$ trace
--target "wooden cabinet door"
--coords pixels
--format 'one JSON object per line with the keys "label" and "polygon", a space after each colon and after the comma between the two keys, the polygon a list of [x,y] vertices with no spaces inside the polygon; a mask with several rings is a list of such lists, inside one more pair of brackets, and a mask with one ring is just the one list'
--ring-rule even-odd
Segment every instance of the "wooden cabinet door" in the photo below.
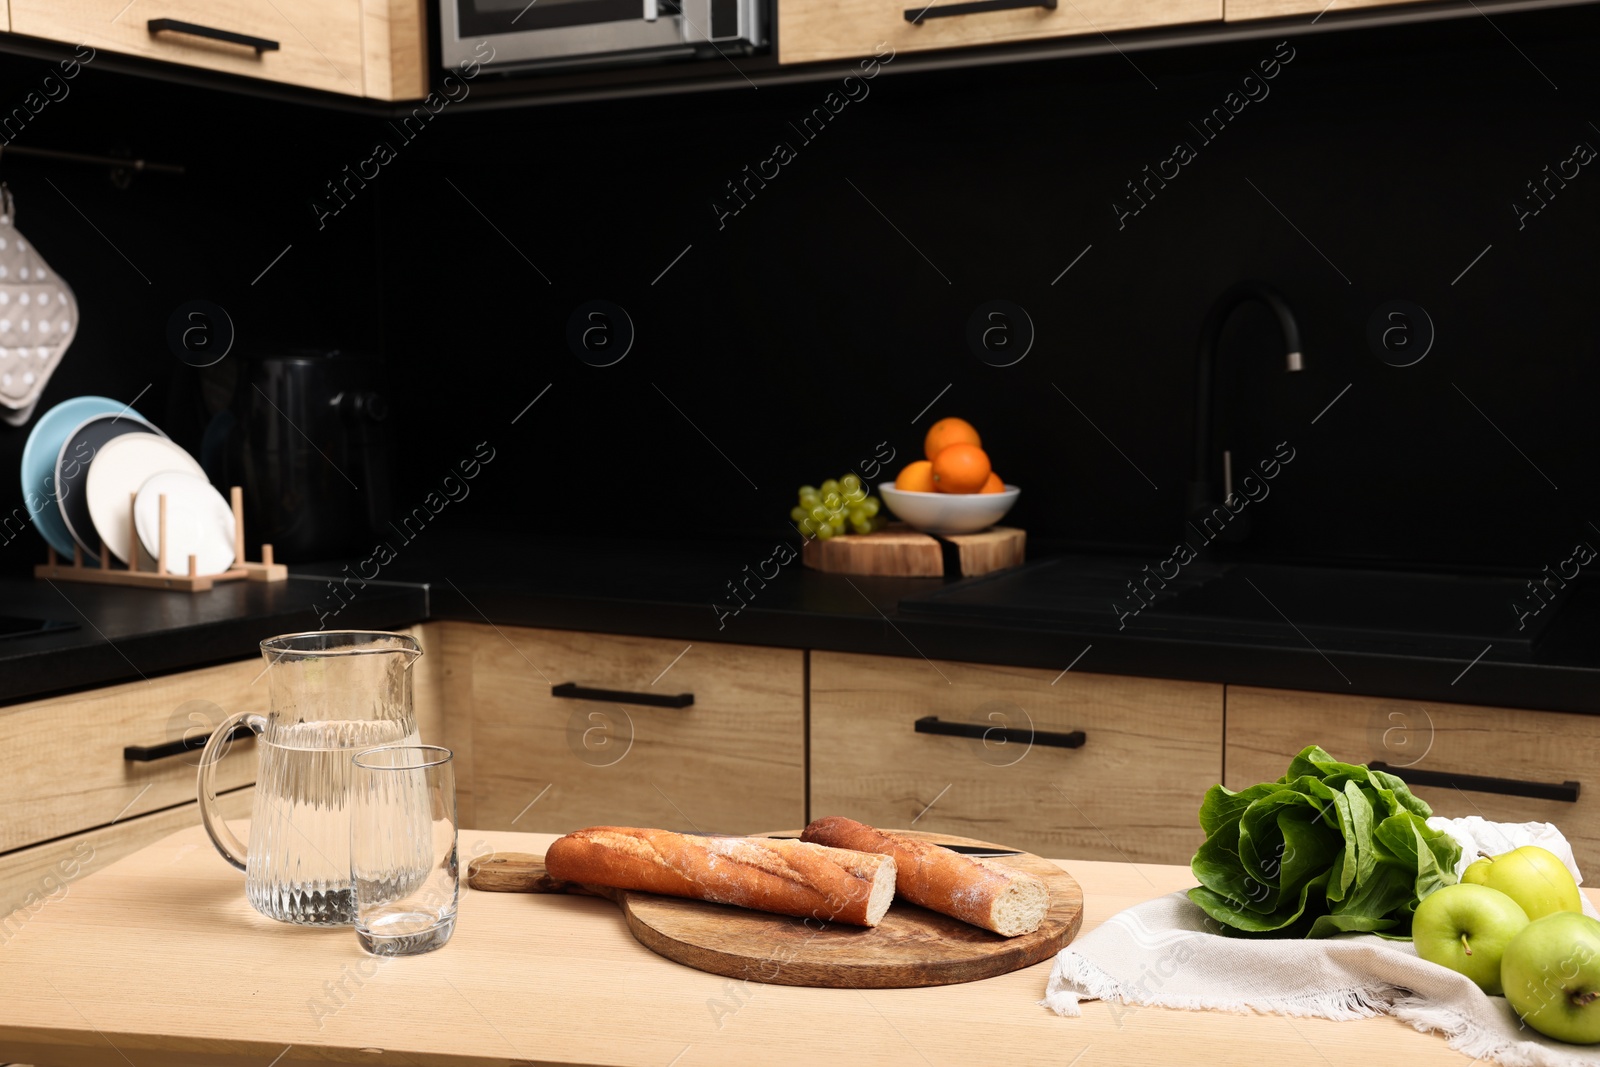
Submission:
{"label": "wooden cabinet door", "polygon": [[428,4],[423,0],[362,0],[364,59],[363,66],[365,95],[382,100],[405,100],[423,98],[429,87]]}
{"label": "wooden cabinet door", "polygon": [[[10,0],[11,28],[13,32],[132,55],[359,96],[363,93],[362,0]],[[150,22],[163,19],[274,42],[278,48],[259,50],[251,45],[207,37],[200,33],[168,30],[151,32]]]}
{"label": "wooden cabinet door", "polygon": [[[205,736],[228,715],[238,711],[266,712],[270,703],[267,683],[254,684],[263,672],[260,659],[248,660],[0,708],[0,753],[7,769],[0,777],[0,853],[196,799],[198,749],[146,762],[125,759],[125,746],[154,747],[167,742]],[[217,768],[217,789],[226,790],[254,782],[258,758],[253,737],[237,741]]]}
{"label": "wooden cabinet door", "polygon": [[[508,627],[451,624],[445,647],[466,650],[470,658],[472,803],[478,828],[562,832],[600,824],[648,826],[690,832],[752,832],[797,827],[805,823],[804,655],[802,651]],[[552,686],[567,684],[634,695],[617,701],[552,695]],[[688,694],[694,702],[682,707],[652,706],[647,700]]]}
{"label": "wooden cabinet door", "polygon": [[[944,17],[927,17],[946,3],[923,4],[922,0],[778,0],[778,44],[781,63],[798,63],[917,51],[1008,43],[1074,35],[1097,34],[1148,27],[1222,20],[1224,0],[1074,0],[1050,9],[1042,7],[1001,9]],[[927,9],[920,23],[913,24],[905,15]]]}
{"label": "wooden cabinet door", "polygon": [[[1581,870],[1600,872],[1600,717],[1584,715],[1230,686],[1227,690],[1226,785],[1235,790],[1281,777],[1294,754],[1315,743],[1343,762],[1384,762],[1442,817],[1481,816],[1492,821],[1555,823],[1571,843]],[[1504,788],[1526,792],[1570,781],[1580,784],[1574,802],[1484,791],[1467,784],[1421,784],[1425,778],[1463,774],[1506,780]]]}
{"label": "wooden cabinet door", "polygon": [[[813,652],[811,662],[811,817],[842,815],[885,827],[940,831],[1011,845],[1051,857],[1186,863],[1203,839],[1196,816],[1205,790],[1221,779],[1222,689],[1220,685],[837,653]],[[917,732],[918,719],[936,717],[939,727],[1013,728],[1032,734],[1033,742]],[[1056,747],[1046,735],[1084,732],[1082,747]]]}

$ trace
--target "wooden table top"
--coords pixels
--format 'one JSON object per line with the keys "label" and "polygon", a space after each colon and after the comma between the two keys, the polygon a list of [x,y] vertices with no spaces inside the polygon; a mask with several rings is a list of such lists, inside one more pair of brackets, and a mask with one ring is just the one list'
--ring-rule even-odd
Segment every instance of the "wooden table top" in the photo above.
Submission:
{"label": "wooden table top", "polygon": [[[401,1064],[422,1067],[521,1067],[562,1064],[686,1067],[848,1063],[853,1067],[989,1063],[1137,1067],[1185,1062],[1256,1067],[1266,1063],[1407,1063],[1407,1067],[1468,1066],[1443,1040],[1386,1017],[1349,1022],[1085,1004],[1083,1018],[1065,1019],[1039,1006],[1051,963],[976,983],[919,989],[861,991],[746,984],[692,970],[656,956],[631,938],[615,905],[596,899],[462,891],[458,926],[451,944],[427,956],[381,960],[362,953],[350,928],[321,930],[281,924],[257,915],[244,900],[243,881],[193,827],[74,883],[0,944],[0,1061],[55,1067],[287,1067],[298,1064]],[[1085,933],[1120,909],[1194,884],[1187,867],[1062,860],[1085,890]],[[459,838],[463,864],[492,850],[542,853],[554,835],[468,831]]]}

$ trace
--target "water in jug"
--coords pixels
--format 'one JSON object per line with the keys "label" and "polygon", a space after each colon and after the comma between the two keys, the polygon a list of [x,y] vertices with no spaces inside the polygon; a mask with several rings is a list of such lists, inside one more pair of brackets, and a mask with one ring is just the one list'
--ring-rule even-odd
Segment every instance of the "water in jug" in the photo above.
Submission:
{"label": "water in jug", "polygon": [[[229,863],[246,874],[246,898],[258,912],[280,921],[317,926],[348,924],[356,917],[351,883],[349,807],[354,754],[379,745],[419,743],[412,704],[410,667],[423,654],[415,639],[401,634],[355,631],[326,631],[276,636],[261,642],[270,701],[268,715],[241,712],[228,718],[211,734],[200,759],[198,793],[203,822],[216,848]],[[241,722],[255,733],[260,754],[247,850],[218,813],[213,782],[214,767],[229,749],[229,736]],[[427,842],[418,842],[420,866],[427,867]]]}

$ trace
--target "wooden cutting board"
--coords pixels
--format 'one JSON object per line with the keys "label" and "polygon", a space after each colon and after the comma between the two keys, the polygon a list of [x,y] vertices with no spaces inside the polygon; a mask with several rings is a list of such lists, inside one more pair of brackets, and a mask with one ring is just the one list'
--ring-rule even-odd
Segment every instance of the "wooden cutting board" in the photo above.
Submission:
{"label": "wooden cutting board", "polygon": [[938,577],[949,573],[972,577],[1024,563],[1026,531],[998,525],[973,534],[954,534],[937,537],[916,531],[902,523],[892,523],[884,529],[867,535],[843,535],[826,540],[808,539],[802,549],[803,565],[823,572],[873,576]]}
{"label": "wooden cutting board", "polygon": [[[1083,894],[1077,882],[1061,868],[1029,852],[995,860],[1035,874],[1047,881],[1052,903],[1044,923],[1035,933],[1008,938],[896,899],[880,926],[870,929],[835,923],[827,924],[700,901],[556,881],[545,872],[542,857],[525,854],[497,854],[471,863],[467,880],[472,889],[495,892],[572,893],[602,897],[618,903],[633,937],[659,955],[702,971],[769,984],[842,988],[902,988],[962,983],[1000,975],[1046,960],[1072,941],[1082,924]],[[896,831],[935,842],[1005,848],[970,839],[912,831]],[[773,835],[798,837],[798,830]]]}

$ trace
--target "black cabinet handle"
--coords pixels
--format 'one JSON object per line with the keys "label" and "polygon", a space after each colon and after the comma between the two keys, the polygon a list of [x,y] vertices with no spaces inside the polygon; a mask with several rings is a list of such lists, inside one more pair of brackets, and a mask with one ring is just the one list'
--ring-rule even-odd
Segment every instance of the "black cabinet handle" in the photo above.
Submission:
{"label": "black cabinet handle", "polygon": [[1372,762],[1368,767],[1402,777],[1410,785],[1454,787],[1462,790],[1567,802],[1577,802],[1581,783],[1569,780],[1561,783],[1549,783],[1499,778],[1461,773],[1420,770],[1413,767],[1397,768],[1382,762]]}
{"label": "black cabinet handle", "polygon": [[919,9],[913,8],[904,10],[905,20],[919,26],[926,19],[1035,7],[1050,10],[1057,10],[1057,0],[972,0],[967,2],[936,6],[929,5]]}
{"label": "black cabinet handle", "polygon": [[280,44],[276,41],[169,18],[150,19],[147,24],[148,32],[153,35],[162,32],[172,32],[201,37],[251,47],[258,53],[265,51],[275,51],[280,49]]}
{"label": "black cabinet handle", "polygon": [[550,694],[554,697],[672,708],[685,708],[694,704],[693,693],[683,693],[674,695],[623,691],[584,687],[571,682],[552,685]]}
{"label": "black cabinet handle", "polygon": [[940,721],[937,716],[926,716],[915,721],[914,732],[982,739],[998,736],[1008,742],[1031,743],[1053,747],[1080,748],[1086,743],[1086,734],[1080,730],[1063,733]]}
{"label": "black cabinet handle", "polygon": [[[209,740],[209,735],[196,737],[191,737],[152,746],[126,746],[123,753],[125,761],[140,762],[151,762],[204,748]],[[229,736],[228,741],[240,740],[251,735],[253,731],[246,725],[239,725]]]}

